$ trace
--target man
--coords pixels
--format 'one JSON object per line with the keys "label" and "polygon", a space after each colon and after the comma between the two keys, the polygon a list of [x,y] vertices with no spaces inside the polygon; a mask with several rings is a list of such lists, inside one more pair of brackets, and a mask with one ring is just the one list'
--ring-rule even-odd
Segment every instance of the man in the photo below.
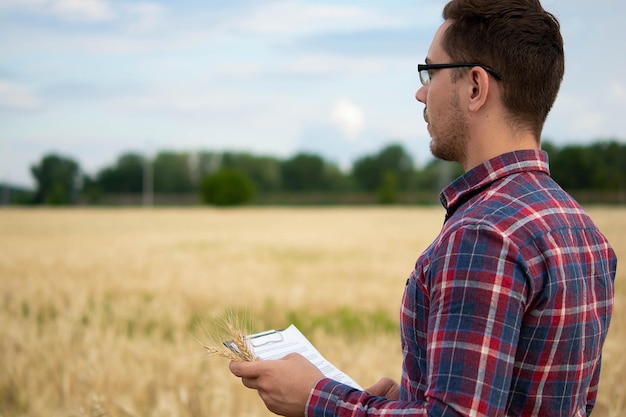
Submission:
{"label": "man", "polygon": [[535,0],[451,0],[443,10],[444,21],[435,34],[425,64],[418,67],[423,86],[416,93],[417,100],[425,104],[424,118],[432,138],[431,149],[435,157],[461,163],[466,173],[442,191],[441,200],[447,212],[441,233],[419,258],[407,283],[401,308],[401,335],[404,360],[400,385],[385,377],[364,393],[326,378],[301,356],[291,355],[282,360],[231,364],[231,370],[248,387],[255,389],[272,412],[288,416],[588,416],[594,406],[599,378],[601,350],[611,318],[616,259],[612,248],[582,209],[550,178],[546,155],[539,149],[542,127],[556,97],[564,71],[563,45],[557,20]]}

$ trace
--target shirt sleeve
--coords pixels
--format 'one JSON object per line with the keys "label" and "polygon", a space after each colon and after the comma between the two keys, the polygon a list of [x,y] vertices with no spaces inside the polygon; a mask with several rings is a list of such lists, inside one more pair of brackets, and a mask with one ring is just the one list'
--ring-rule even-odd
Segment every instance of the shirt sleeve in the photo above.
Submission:
{"label": "shirt sleeve", "polygon": [[424,416],[456,417],[469,415],[496,417],[504,415],[510,388],[517,344],[523,314],[527,288],[525,268],[518,251],[503,234],[489,227],[477,225],[459,228],[442,241],[432,260],[427,280],[430,291],[430,311],[428,319],[427,358],[427,388],[424,401],[407,402],[386,400],[326,379],[320,380],[311,393],[307,407],[307,417]]}
{"label": "shirt sleeve", "polygon": [[391,401],[381,397],[377,397],[330,379],[324,378],[318,382],[311,392],[306,409],[305,417],[347,417],[370,416],[429,416],[424,403],[420,402],[413,403],[397,401]]}

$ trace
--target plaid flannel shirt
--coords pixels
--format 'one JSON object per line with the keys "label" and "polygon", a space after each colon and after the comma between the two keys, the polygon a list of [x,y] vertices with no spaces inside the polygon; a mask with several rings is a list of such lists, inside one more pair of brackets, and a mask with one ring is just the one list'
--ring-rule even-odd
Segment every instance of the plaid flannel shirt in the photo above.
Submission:
{"label": "plaid flannel shirt", "polygon": [[527,150],[501,155],[469,171],[446,188],[440,196],[447,213],[441,233],[419,258],[406,286],[401,309],[401,337],[404,360],[399,401],[393,401],[356,390],[326,378],[319,381],[311,392],[306,410],[308,417],[337,416],[588,416],[594,406],[599,377],[602,346],[606,336],[612,311],[613,287],[617,262],[614,251],[580,206],[550,178],[547,157],[544,152]]}

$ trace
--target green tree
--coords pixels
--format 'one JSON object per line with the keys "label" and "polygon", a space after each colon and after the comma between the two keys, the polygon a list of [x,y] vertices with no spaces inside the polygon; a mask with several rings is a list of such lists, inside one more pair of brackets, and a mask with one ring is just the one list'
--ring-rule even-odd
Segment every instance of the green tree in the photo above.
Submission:
{"label": "green tree", "polygon": [[77,199],[81,186],[81,180],[82,176],[79,164],[71,158],[55,154],[48,154],[43,157],[39,164],[31,167],[31,172],[37,184],[37,189],[34,200],[35,204],[65,205],[75,203]]}
{"label": "green tree", "polygon": [[88,175],[83,175],[83,184],[81,193],[85,197],[87,202],[91,204],[95,204],[99,203],[103,195],[103,191],[97,180]]}
{"label": "green tree", "polygon": [[102,191],[106,193],[122,193],[137,194],[142,192],[143,188],[143,182],[145,158],[141,155],[137,153],[125,153],[118,158],[114,166],[102,169],[98,174],[95,182]]}
{"label": "green tree", "polygon": [[324,169],[324,177],[325,189],[332,191],[347,191],[354,190],[355,186],[354,181],[351,175],[347,174],[340,169],[338,165],[334,163],[326,162]]}
{"label": "green tree", "polygon": [[395,204],[398,199],[398,182],[396,173],[392,171],[388,171],[383,174],[383,180],[381,185],[378,190],[378,202],[381,204]]}
{"label": "green tree", "polygon": [[219,206],[228,206],[241,205],[251,201],[254,195],[254,186],[251,180],[245,174],[238,170],[234,169],[221,169],[213,174],[205,177],[201,182],[200,190],[202,201],[208,204]]}
{"label": "green tree", "polygon": [[587,190],[592,189],[592,174],[595,170],[593,157],[591,151],[580,145],[570,145],[560,149],[556,154],[550,157],[551,163],[551,174],[556,181],[566,190]]}
{"label": "green tree", "polygon": [[301,153],[283,162],[281,169],[283,186],[288,191],[318,191],[328,189],[329,185],[325,176],[325,162],[320,156],[306,153]]}
{"label": "green tree", "polygon": [[239,170],[248,176],[255,186],[259,191],[276,191],[280,190],[282,186],[281,167],[281,162],[276,158],[264,156],[258,156],[247,153],[233,153],[227,152],[222,155],[221,162],[221,167],[235,169]]}
{"label": "green tree", "polygon": [[626,190],[626,145],[613,141],[602,141],[591,145],[590,151],[593,155],[593,160],[594,171],[591,180],[593,188],[598,190],[622,191]]}
{"label": "green tree", "polygon": [[381,179],[381,174],[379,171],[376,157],[369,155],[360,158],[354,162],[352,169],[352,176],[360,188],[367,191],[374,191],[379,186]]}
{"label": "green tree", "polygon": [[412,159],[401,144],[390,144],[381,150],[378,154],[365,156],[354,162],[352,174],[356,182],[363,190],[372,191],[378,190],[383,184],[386,173],[393,173],[397,180],[397,185],[399,190],[405,191],[409,189],[411,185],[414,172]]}
{"label": "green tree", "polygon": [[544,143],[542,147],[549,153],[551,173],[552,177],[565,189],[569,191],[595,190],[604,191],[624,191],[626,187],[626,146],[614,140],[605,141],[601,140],[589,145],[567,145],[560,148],[549,142]]}
{"label": "green tree", "polygon": [[157,154],[152,166],[154,182],[154,191],[158,193],[174,193],[178,194],[185,193],[193,192],[193,186],[191,176],[191,168],[189,164],[189,154],[165,151]]}
{"label": "green tree", "polygon": [[416,172],[415,176],[416,188],[420,190],[438,193],[452,181],[464,173],[462,167],[459,163],[445,161],[438,159],[433,159],[425,166]]}

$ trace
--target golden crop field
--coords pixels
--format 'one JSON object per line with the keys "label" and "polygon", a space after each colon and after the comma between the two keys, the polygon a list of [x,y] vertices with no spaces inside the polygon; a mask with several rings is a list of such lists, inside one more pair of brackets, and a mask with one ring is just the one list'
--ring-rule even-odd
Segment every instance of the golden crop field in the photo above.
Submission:
{"label": "golden crop field", "polygon": [[[283,327],[295,322],[329,360],[366,388],[383,376],[400,377],[401,356],[397,324],[401,294],[417,257],[438,233],[444,215],[441,208],[398,207],[394,208],[250,208],[221,210],[205,208],[112,209],[0,209],[0,417],[159,416],[250,417],[271,415],[255,393],[246,389],[229,373],[226,359],[206,356],[200,344],[203,333],[227,309],[248,315],[256,330]],[[615,310],[605,349],[599,398],[594,417],[623,416],[626,410],[624,384],[626,372],[626,289],[624,268],[617,270]],[[621,259],[626,259],[626,208],[593,208],[588,211],[610,240]]]}

